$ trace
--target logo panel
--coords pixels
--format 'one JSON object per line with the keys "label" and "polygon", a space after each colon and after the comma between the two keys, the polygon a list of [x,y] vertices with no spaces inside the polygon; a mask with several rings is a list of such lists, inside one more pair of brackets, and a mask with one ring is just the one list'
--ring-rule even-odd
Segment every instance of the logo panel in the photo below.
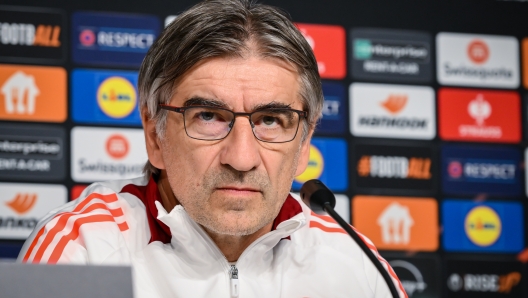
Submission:
{"label": "logo panel", "polygon": [[445,286],[449,297],[471,298],[516,297],[522,297],[524,279],[522,275],[522,267],[521,263],[510,261],[464,260],[466,259],[448,259],[446,263],[446,269]]}
{"label": "logo panel", "polygon": [[320,138],[316,138],[311,139],[310,151],[310,155],[307,168],[303,173],[294,179],[292,187],[295,190],[299,190],[306,181],[313,179],[319,179],[330,189],[334,191],[343,191],[348,189],[348,176],[347,167],[348,163],[347,158],[347,145],[346,141],[342,139]]}
{"label": "logo panel", "polygon": [[355,83],[350,86],[350,129],[352,134],[356,136],[416,139],[433,139],[436,134],[434,90],[429,87],[376,84]]}
{"label": "logo panel", "polygon": [[64,204],[67,202],[67,189],[62,185],[38,184],[8,183],[0,183],[0,239],[12,239],[23,240],[27,238],[36,226],[37,222],[51,210]]}
{"label": "logo panel", "polygon": [[363,28],[351,30],[352,53],[351,66],[353,77],[368,80],[385,80],[399,82],[430,82],[432,78],[431,53],[431,36],[424,32],[396,30],[384,30]]}
{"label": "logo panel", "polygon": [[71,132],[72,152],[72,170],[71,174],[73,179],[78,182],[88,182],[131,178],[141,176],[143,167],[147,160],[143,130],[139,129],[120,129],[102,128],[74,127]]}
{"label": "logo panel", "polygon": [[72,117],[75,122],[83,123],[106,124],[124,125],[141,126],[141,120],[138,108],[139,97],[137,91],[137,83],[138,77],[137,72],[127,71],[97,70],[93,70],[75,69],[72,74]]}
{"label": "logo panel", "polygon": [[65,60],[66,56],[65,31],[65,17],[61,11],[45,8],[40,9],[8,6],[0,6],[0,61],[11,62],[61,62]]}
{"label": "logo panel", "polygon": [[341,84],[324,82],[322,84],[324,99],[321,122],[316,126],[316,134],[341,134],[345,132],[346,106],[345,90]]}
{"label": "logo panel", "polygon": [[517,253],[524,247],[523,206],[517,202],[488,202],[482,203],[465,200],[446,200],[442,203],[443,241],[445,251],[475,252]]}
{"label": "logo panel", "polygon": [[513,92],[488,91],[484,90],[454,89],[444,88],[439,90],[439,120],[440,126],[439,133],[441,138],[445,140],[464,141],[493,142],[518,143],[521,139],[521,123],[520,100],[518,93]]}
{"label": "logo panel", "polygon": [[431,193],[434,191],[434,185],[436,164],[433,156],[432,149],[428,147],[419,147],[397,146],[366,144],[356,144],[354,148],[355,172],[355,181],[356,187],[360,189],[392,190],[414,190],[422,192]]}
{"label": "logo panel", "polygon": [[161,26],[160,21],[154,16],[133,14],[135,15],[102,13],[77,12],[73,14],[72,23],[72,51],[73,59],[76,63],[97,65],[132,66],[136,67],[140,65],[146,53],[155,40],[159,33]]}
{"label": "logo panel", "polygon": [[65,175],[65,167],[64,140],[65,134],[63,128],[41,125],[37,126],[29,125],[8,125],[4,124],[0,126],[0,179],[11,181],[27,180],[50,181],[55,181],[64,179]]}
{"label": "logo panel", "polygon": [[25,121],[59,122],[65,121],[67,116],[66,89],[66,72],[63,68],[57,67],[46,67],[14,65],[0,65],[0,120]]}
{"label": "logo panel", "polygon": [[353,226],[370,239],[378,249],[399,250],[435,251],[438,247],[438,211],[437,202],[432,198],[381,197],[375,196],[355,196],[352,201],[353,221]]}
{"label": "logo panel", "polygon": [[442,188],[445,193],[474,195],[481,194],[507,196],[520,196],[522,191],[521,172],[521,154],[516,148],[500,147],[483,147],[463,145],[444,145],[442,148]]}
{"label": "logo panel", "polygon": [[306,24],[297,23],[295,24],[306,39],[311,47],[317,60],[318,67],[321,78],[336,79],[343,79],[346,74],[346,64],[345,59],[346,55],[345,42],[345,32],[342,26]]}
{"label": "logo panel", "polygon": [[519,66],[518,43],[516,37],[508,36],[478,35],[474,34],[447,33],[442,32],[437,35],[437,74],[440,84],[447,85],[470,86],[509,88],[513,89],[518,87],[520,81]]}
{"label": "logo panel", "polygon": [[388,261],[400,280],[409,298],[440,298],[440,276],[439,272],[441,272],[439,261],[437,257],[414,257],[412,258],[388,255],[384,255],[384,258]]}

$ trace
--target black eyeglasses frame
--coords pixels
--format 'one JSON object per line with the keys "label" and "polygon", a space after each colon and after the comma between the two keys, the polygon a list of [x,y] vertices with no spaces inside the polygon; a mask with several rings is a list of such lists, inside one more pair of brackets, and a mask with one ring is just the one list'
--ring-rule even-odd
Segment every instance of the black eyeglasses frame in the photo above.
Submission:
{"label": "black eyeglasses frame", "polygon": [[[225,139],[230,133],[236,119],[236,117],[241,116],[248,117],[249,122],[252,127],[252,131],[255,138],[262,142],[279,144],[277,143],[285,143],[293,141],[296,137],[302,119],[306,119],[308,115],[308,112],[294,109],[286,108],[272,108],[260,110],[255,111],[250,113],[236,112],[220,107],[213,106],[197,105],[185,107],[178,107],[165,104],[157,104],[162,109],[179,113],[183,115],[186,110],[193,108],[213,108],[223,110],[233,114],[233,119],[229,125],[230,129],[228,133],[223,138],[215,139],[203,139],[197,138],[190,136],[187,130],[185,121],[185,117],[183,117],[184,123],[184,129],[188,137],[199,140],[208,141],[216,141]],[[255,113],[265,111],[263,110],[287,111],[296,112],[299,116],[299,122],[298,120],[296,131],[294,135],[290,140],[286,141],[276,142],[272,142],[259,139],[255,134],[254,129],[253,131],[254,125],[251,119],[251,115]]]}

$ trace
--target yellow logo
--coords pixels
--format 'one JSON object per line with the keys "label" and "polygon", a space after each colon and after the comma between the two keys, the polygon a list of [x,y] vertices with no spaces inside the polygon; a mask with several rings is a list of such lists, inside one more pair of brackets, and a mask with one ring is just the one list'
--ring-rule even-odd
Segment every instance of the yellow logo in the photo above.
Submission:
{"label": "yellow logo", "polygon": [[486,247],[494,244],[501,234],[501,222],[500,218],[494,210],[486,206],[477,206],[469,212],[465,219],[465,231],[467,236],[474,244],[482,247]]}
{"label": "yellow logo", "polygon": [[302,183],[312,179],[318,179],[321,175],[323,171],[324,167],[324,160],[322,155],[320,151],[314,146],[310,145],[309,159],[308,164],[306,169],[303,173],[296,177],[295,176],[295,181]]}
{"label": "yellow logo", "polygon": [[110,77],[104,80],[100,85],[97,92],[97,98],[98,104],[102,111],[108,116],[114,118],[124,118],[132,113],[136,106],[136,91],[132,83],[131,83],[125,78],[114,76],[115,77]]}

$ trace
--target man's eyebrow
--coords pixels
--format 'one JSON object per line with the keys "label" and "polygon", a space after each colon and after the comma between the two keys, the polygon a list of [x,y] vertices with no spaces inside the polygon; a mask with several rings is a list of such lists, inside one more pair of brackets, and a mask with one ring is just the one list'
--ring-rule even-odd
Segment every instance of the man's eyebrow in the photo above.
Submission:
{"label": "man's eyebrow", "polygon": [[291,104],[287,104],[273,101],[269,103],[264,103],[256,105],[253,109],[253,111],[255,111],[267,109],[286,109],[291,108]]}
{"label": "man's eyebrow", "polygon": [[200,97],[192,97],[184,102],[183,106],[185,107],[194,106],[208,106],[224,108],[228,109],[229,108],[227,104],[221,101],[214,99],[208,99]]}
{"label": "man's eyebrow", "polygon": [[[227,109],[231,108],[224,102],[219,100],[213,99],[208,99],[200,97],[192,97],[184,102],[183,107],[196,106],[203,106],[218,107]],[[257,104],[252,110],[255,111],[267,109],[286,109],[291,108],[291,104],[281,103],[282,102],[271,101],[273,102]]]}

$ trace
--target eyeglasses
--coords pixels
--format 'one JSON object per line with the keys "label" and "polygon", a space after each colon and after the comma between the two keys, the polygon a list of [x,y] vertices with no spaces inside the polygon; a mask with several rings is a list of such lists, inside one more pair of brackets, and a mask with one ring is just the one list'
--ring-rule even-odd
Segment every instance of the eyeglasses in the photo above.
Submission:
{"label": "eyeglasses", "polygon": [[274,143],[283,143],[292,141],[296,136],[301,118],[307,118],[307,112],[292,109],[282,108],[273,108],[260,110],[250,113],[237,113],[223,108],[208,106],[175,107],[170,105],[160,104],[159,108],[183,114],[185,131],[188,136],[194,139],[210,141],[219,140],[226,138],[233,126],[237,116],[241,116],[248,117],[254,136],[259,140],[263,142]]}

